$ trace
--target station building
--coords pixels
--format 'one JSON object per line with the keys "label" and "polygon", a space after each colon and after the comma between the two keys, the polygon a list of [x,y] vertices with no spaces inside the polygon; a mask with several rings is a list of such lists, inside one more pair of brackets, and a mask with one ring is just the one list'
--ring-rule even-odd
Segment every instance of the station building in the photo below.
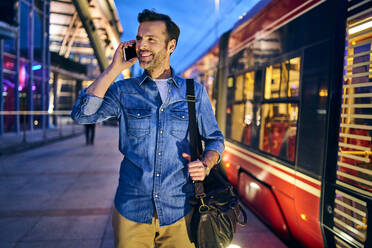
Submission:
{"label": "station building", "polygon": [[[107,0],[11,0],[0,2],[0,96],[0,136],[12,132],[19,133],[26,130],[31,131],[39,129],[50,129],[60,125],[64,125],[71,121],[68,114],[72,107],[81,89],[88,86],[108,65],[116,48],[120,42],[120,37],[123,31],[114,1]],[[124,71],[122,77],[129,77],[129,71]]]}

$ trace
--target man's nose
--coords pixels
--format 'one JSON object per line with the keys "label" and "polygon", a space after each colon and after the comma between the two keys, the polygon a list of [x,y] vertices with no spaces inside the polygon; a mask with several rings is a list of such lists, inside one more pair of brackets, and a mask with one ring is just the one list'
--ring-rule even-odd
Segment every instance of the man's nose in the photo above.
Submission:
{"label": "man's nose", "polygon": [[141,41],[137,41],[136,46],[138,49],[139,50],[147,50],[148,46],[148,43],[142,40]]}

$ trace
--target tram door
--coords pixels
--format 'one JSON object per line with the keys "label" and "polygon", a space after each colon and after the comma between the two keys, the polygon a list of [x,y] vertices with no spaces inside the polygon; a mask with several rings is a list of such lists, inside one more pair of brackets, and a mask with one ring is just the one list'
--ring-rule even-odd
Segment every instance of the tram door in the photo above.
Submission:
{"label": "tram door", "polygon": [[349,0],[347,8],[343,78],[340,121],[336,171],[333,175],[333,182],[327,182],[325,192],[325,203],[323,208],[324,218],[324,232],[328,247],[340,247],[345,248],[356,247],[360,248],[372,246],[371,218],[369,216],[372,210],[372,91],[372,0],[363,1]]}

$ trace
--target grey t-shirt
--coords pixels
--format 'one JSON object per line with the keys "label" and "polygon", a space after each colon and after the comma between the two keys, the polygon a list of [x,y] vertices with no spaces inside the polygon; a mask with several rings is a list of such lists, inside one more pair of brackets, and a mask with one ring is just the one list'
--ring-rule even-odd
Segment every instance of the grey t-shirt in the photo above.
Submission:
{"label": "grey t-shirt", "polygon": [[169,78],[167,79],[153,79],[155,82],[157,86],[163,103],[164,103],[167,98],[168,92],[168,82]]}

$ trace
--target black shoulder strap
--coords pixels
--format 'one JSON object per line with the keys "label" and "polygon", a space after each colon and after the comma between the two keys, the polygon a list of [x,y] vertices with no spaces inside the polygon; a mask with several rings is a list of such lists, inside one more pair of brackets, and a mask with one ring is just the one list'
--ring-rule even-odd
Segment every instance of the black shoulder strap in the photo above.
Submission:
{"label": "black shoulder strap", "polygon": [[194,161],[198,159],[201,151],[198,148],[198,130],[196,118],[195,102],[196,96],[195,98],[194,85],[194,80],[192,79],[187,79],[186,95],[186,99],[188,103],[189,123],[190,144],[191,150],[191,160]]}
{"label": "black shoulder strap", "polygon": [[[200,156],[202,153],[202,149],[200,135],[198,131],[197,123],[196,118],[195,101],[194,80],[192,79],[186,79],[187,86],[186,89],[186,99],[188,103],[189,119],[189,127],[190,143],[191,161],[194,161],[200,158]],[[203,184],[204,183],[200,181],[196,181],[194,185],[195,187],[195,191],[196,195],[195,196],[199,198],[205,196]]]}

